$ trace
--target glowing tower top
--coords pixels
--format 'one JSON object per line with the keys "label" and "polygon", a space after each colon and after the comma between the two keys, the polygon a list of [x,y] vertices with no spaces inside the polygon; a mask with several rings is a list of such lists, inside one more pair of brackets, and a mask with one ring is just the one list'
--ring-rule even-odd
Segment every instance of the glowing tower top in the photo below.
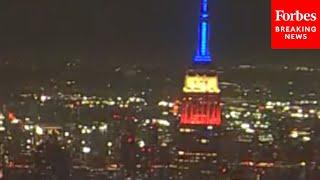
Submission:
{"label": "glowing tower top", "polygon": [[199,24],[198,31],[198,43],[196,53],[194,57],[193,62],[196,64],[203,64],[203,63],[207,64],[212,62],[211,54],[210,54],[209,50],[210,32],[209,34],[210,29],[209,25],[208,0],[201,0],[201,11]]}

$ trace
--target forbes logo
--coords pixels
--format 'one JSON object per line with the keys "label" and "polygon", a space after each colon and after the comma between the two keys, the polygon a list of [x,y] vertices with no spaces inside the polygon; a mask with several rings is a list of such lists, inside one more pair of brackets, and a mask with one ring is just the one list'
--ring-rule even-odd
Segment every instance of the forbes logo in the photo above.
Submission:
{"label": "forbes logo", "polygon": [[320,49],[320,0],[271,0],[271,19],[271,47],[274,49]]}
{"label": "forbes logo", "polygon": [[276,12],[276,21],[305,21],[307,22],[312,21],[316,21],[317,19],[317,13],[302,13],[298,10],[294,11],[296,12],[291,12],[289,13],[284,10],[275,10]]}

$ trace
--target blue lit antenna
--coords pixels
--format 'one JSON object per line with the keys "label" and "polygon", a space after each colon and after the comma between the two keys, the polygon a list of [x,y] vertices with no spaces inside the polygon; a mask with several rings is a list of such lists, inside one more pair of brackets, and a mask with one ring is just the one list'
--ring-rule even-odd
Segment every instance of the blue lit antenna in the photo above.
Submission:
{"label": "blue lit antenna", "polygon": [[199,25],[198,36],[198,45],[195,57],[194,58],[194,63],[210,63],[212,60],[211,55],[209,51],[209,39],[210,41],[209,25],[208,18],[209,20],[208,7],[208,0],[201,0],[201,12]]}

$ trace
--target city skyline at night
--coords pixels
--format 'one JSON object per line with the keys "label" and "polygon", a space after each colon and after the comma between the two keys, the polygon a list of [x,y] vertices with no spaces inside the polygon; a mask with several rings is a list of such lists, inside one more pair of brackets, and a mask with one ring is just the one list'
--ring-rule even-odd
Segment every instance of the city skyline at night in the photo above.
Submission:
{"label": "city skyline at night", "polygon": [[[0,176],[0,180],[211,180],[316,180],[320,178],[320,50],[271,50],[270,45],[270,1],[236,0],[137,0],[101,0],[79,1],[66,0],[26,1],[11,0],[0,2]],[[271,0],[283,3],[287,0]]]}

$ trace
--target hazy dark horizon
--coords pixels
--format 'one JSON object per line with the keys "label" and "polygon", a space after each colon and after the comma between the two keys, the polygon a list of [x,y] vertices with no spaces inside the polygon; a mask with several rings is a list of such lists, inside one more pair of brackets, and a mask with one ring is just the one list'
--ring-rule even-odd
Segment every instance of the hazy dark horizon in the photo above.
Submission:
{"label": "hazy dark horizon", "polygon": [[[158,1],[142,0],[138,1],[96,0],[87,1],[57,0],[42,1],[38,0],[24,1],[12,0],[0,2],[0,19],[1,23],[0,32],[1,39],[0,44],[0,58],[2,62],[39,64],[44,65],[51,64],[55,65],[63,62],[67,59],[80,59],[88,63],[107,64],[135,64],[176,65],[190,63],[194,53],[199,9],[199,0],[164,0]],[[279,61],[290,62],[291,60],[303,64],[306,60],[315,61],[320,60],[320,52],[316,50],[272,51],[270,47],[269,28],[269,1],[260,1],[247,0],[243,1],[229,0],[211,0],[210,5],[212,34],[211,39],[211,52],[218,63],[226,64],[251,63],[279,63]]]}

